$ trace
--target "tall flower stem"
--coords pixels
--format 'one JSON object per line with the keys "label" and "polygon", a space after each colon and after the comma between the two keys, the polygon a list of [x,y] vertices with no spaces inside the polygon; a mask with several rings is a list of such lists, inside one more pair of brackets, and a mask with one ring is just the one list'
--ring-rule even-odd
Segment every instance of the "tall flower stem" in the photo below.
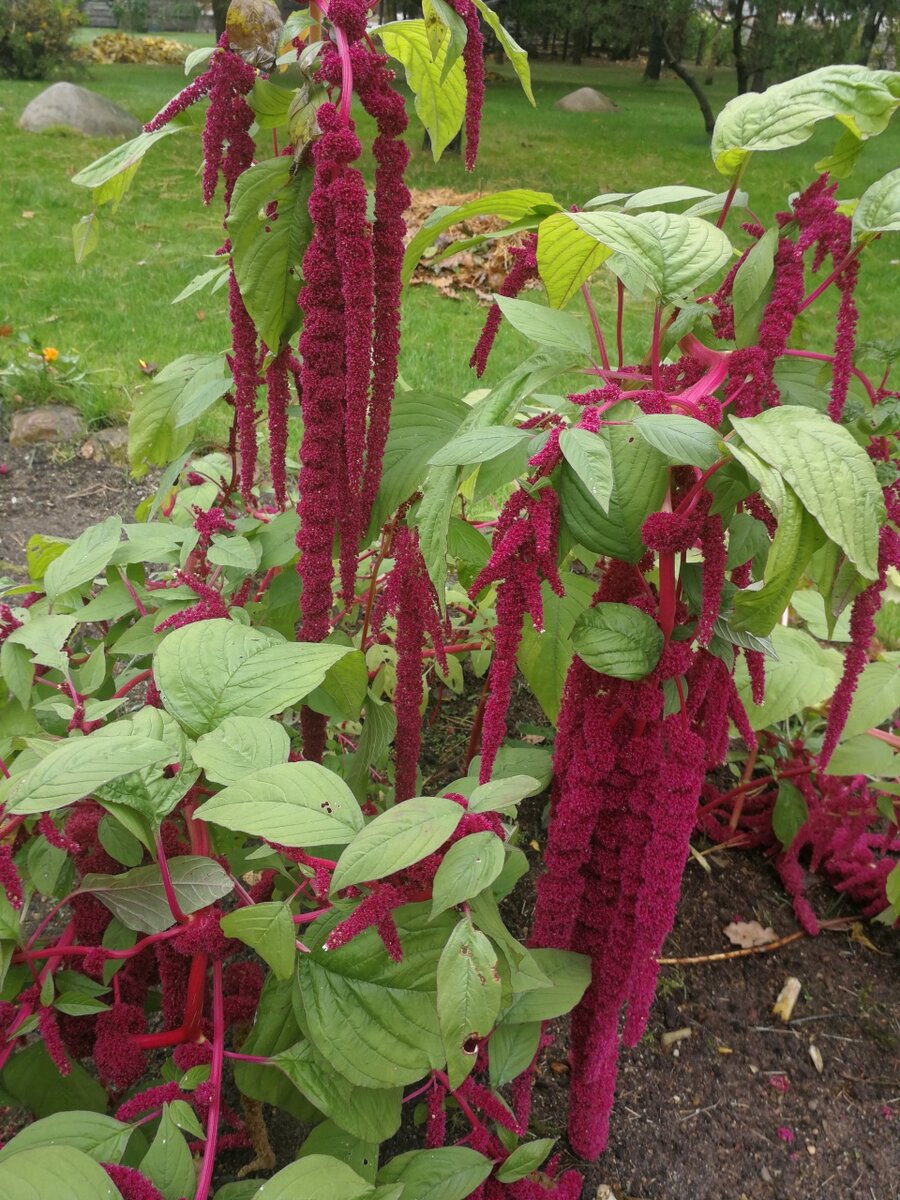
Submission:
{"label": "tall flower stem", "polygon": [[223,981],[222,964],[217,962],[213,967],[213,1052],[210,1081],[212,1089],[212,1097],[207,1120],[206,1141],[194,1200],[207,1200],[212,1182],[222,1100],[225,1025],[224,1016]]}

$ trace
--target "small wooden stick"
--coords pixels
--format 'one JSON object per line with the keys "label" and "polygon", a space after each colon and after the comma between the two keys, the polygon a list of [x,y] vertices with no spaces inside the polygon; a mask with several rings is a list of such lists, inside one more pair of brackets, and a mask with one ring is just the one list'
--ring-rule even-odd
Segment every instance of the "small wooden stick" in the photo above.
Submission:
{"label": "small wooden stick", "polygon": [[[659,958],[655,961],[660,965],[692,965],[730,960],[773,951],[809,935],[804,930],[800,930],[763,945],[726,952],[696,956]],[[836,929],[846,928],[851,918],[838,918],[820,923],[820,929]]]}

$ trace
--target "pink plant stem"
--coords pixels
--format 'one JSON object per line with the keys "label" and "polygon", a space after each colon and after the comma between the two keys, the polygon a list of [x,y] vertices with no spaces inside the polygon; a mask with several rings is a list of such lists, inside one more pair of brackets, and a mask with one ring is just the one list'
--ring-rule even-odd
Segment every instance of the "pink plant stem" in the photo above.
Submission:
{"label": "pink plant stem", "polygon": [[113,693],[113,698],[118,699],[128,694],[132,689],[152,676],[152,669],[148,668],[140,672],[131,679],[121,686],[118,690]]}
{"label": "pink plant stem", "polygon": [[225,1028],[222,967],[220,961],[213,964],[213,1052],[210,1081],[212,1090],[212,1098],[207,1120],[206,1141],[194,1200],[207,1200],[212,1181],[215,1162],[215,1154],[218,1136],[222,1097]]}
{"label": "pink plant stem", "polygon": [[[32,1001],[21,1006],[17,1015],[7,1031],[7,1044],[0,1049],[0,1073],[4,1067],[15,1047],[15,1033],[27,1020],[34,1010],[35,1005]],[[39,986],[60,964],[62,958],[57,954],[49,960],[41,971],[36,981]],[[70,922],[54,949],[58,951],[63,950],[71,941],[74,936],[73,922]]]}
{"label": "pink plant stem", "polygon": [[661,309],[661,302],[655,305],[651,349],[651,367],[653,387],[659,391],[661,387],[659,356],[660,350]]}
{"label": "pink plant stem", "polygon": [[412,1092],[403,1097],[402,1103],[408,1103],[429,1091],[434,1085],[434,1078],[429,1078],[427,1082]]}
{"label": "pink plant stem", "polygon": [[833,283],[838,279],[844,270],[854,259],[858,257],[864,247],[864,243],[860,243],[843,258],[840,262],[818,286],[804,298],[798,310],[798,314],[802,312],[817,300],[822,293]]}
{"label": "pink plant stem", "polygon": [[224,1057],[230,1060],[254,1063],[258,1065],[270,1065],[272,1060],[265,1056],[250,1055],[237,1052],[224,1051]]}
{"label": "pink plant stem", "polygon": [[884,742],[895,749],[900,750],[900,737],[889,732],[876,728],[871,728],[865,732],[870,736]]}
{"label": "pink plant stem", "polygon": [[120,567],[119,574],[121,579],[135,606],[140,616],[146,616],[147,612],[134,587],[128,578],[125,570]]}
{"label": "pink plant stem", "polygon": [[176,896],[160,834],[157,834],[155,846],[156,850],[157,860],[168,905],[175,921],[184,925],[189,919],[181,908]]}
{"label": "pink plant stem", "polygon": [[40,922],[26,944],[26,949],[31,949],[44,931],[63,907],[70,902],[77,893],[76,890],[66,896],[55,905],[51,909]]}
{"label": "pink plant stem", "polygon": [[624,285],[621,279],[617,279],[617,304],[616,335],[617,353],[618,361],[617,366],[620,371],[624,363],[623,330],[624,303],[625,291]]}
{"label": "pink plant stem", "polygon": [[292,919],[295,924],[300,924],[309,923],[324,915],[331,910],[331,906],[329,905],[312,911],[296,915]]}
{"label": "pink plant stem", "polygon": [[[784,350],[783,355],[833,363],[835,355],[790,348]],[[878,404],[878,398],[875,390],[871,382],[865,374],[854,366],[850,367],[851,372],[863,385],[873,405]]]}
{"label": "pink plant stem", "polygon": [[151,945],[172,938],[182,932],[181,927],[175,926],[167,930],[147,936],[137,941],[132,947],[120,950],[110,950],[100,947],[85,945],[73,945],[63,946],[59,944],[49,947],[19,951],[14,954],[12,961],[17,963],[51,958],[56,955],[65,956],[83,956],[94,953],[100,949],[106,959],[115,960],[126,960],[135,956]]}
{"label": "pink plant stem", "polygon": [[738,187],[743,169],[743,164],[735,175],[725,199],[722,209],[716,222],[716,227],[722,229],[734,200]]}
{"label": "pink plant stem", "polygon": [[[468,642],[466,643],[454,644],[443,646],[444,654],[460,654],[477,651],[484,650],[489,643],[477,642]],[[435,651],[431,648],[423,648],[422,653],[422,658],[425,659],[435,657]]]}
{"label": "pink plant stem", "polygon": [[2,773],[3,777],[9,779],[10,777],[10,773],[4,759],[0,756],[0,773]]}
{"label": "pink plant stem", "polygon": [[341,121],[346,127],[350,122],[353,87],[353,70],[349,44],[345,32],[339,27],[335,27],[335,33],[341,64],[342,77],[341,84],[341,95],[339,113]]}
{"label": "pink plant stem", "polygon": [[599,354],[603,368],[607,370],[611,369],[604,338],[596,310],[588,285],[584,283],[581,290],[591,321]]}

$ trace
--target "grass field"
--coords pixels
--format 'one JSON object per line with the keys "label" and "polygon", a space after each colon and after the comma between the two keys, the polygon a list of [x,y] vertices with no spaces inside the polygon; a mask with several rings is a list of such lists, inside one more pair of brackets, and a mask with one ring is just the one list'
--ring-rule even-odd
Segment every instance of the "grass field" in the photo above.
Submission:
{"label": "grass field", "polygon": [[[0,218],[5,235],[0,246],[0,322],[64,353],[76,348],[96,383],[82,402],[92,418],[125,414],[144,378],[139,360],[164,364],[182,353],[216,351],[226,339],[224,292],[198,295],[173,308],[170,300],[200,271],[221,239],[220,210],[199,204],[199,141],[190,133],[167,139],[150,152],[117,216],[103,217],[100,247],[78,268],[72,259],[71,226],[89,207],[89,194],[71,184],[70,176],[115,144],[63,132],[29,135],[16,128],[18,115],[43,84],[0,82],[0,135],[5,165],[5,186],[0,191]],[[536,109],[530,109],[514,79],[488,85],[482,156],[475,174],[467,177],[458,156],[434,164],[414,132],[411,184],[485,191],[525,185],[551,191],[564,203],[582,202],[603,190],[633,190],[666,182],[720,189],[723,182],[712,168],[707,141],[692,97],[677,79],[646,87],[635,70],[611,66],[575,66],[535,64]],[[420,287],[408,295],[402,370],[409,383],[462,393],[474,386],[465,364],[485,313],[473,302],[448,300]],[[755,157],[746,180],[755,212],[767,220],[789,193],[814,177],[812,163],[831,146],[838,130],[832,126],[797,151]],[[82,82],[146,121],[184,83],[178,67],[94,66]],[[861,293],[865,336],[896,336],[897,244],[885,238],[868,252]],[[869,145],[841,194],[853,196],[900,161],[900,121]],[[586,83],[601,89],[620,106],[612,115],[572,115],[553,109],[558,97]],[[527,348],[515,332],[502,331],[488,381],[509,369]],[[646,313],[632,312],[625,332],[633,353],[640,353]],[[709,91],[717,111],[731,98],[732,76],[725,73]],[[610,289],[597,286],[601,309]],[[6,356],[0,340],[0,367]]]}

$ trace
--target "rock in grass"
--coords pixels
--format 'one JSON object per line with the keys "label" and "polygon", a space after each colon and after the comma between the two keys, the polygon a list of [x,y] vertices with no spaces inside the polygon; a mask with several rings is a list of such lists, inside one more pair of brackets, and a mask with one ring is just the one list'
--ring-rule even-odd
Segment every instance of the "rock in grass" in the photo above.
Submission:
{"label": "rock in grass", "polygon": [[13,413],[11,418],[9,432],[9,443],[13,446],[23,446],[41,443],[65,443],[80,440],[85,435],[85,425],[81,416],[75,409],[61,405],[47,405],[36,409]]}
{"label": "rock in grass", "polygon": [[30,132],[40,132],[49,128],[63,126],[74,129],[90,136],[105,137],[135,137],[142,127],[136,118],[108,100],[82,87],[66,82],[58,82],[45,89],[28,104],[18,122],[21,128]]}
{"label": "rock in grass", "polygon": [[555,103],[554,107],[562,111],[584,113],[609,113],[618,111],[618,106],[602,93],[590,87],[583,87],[565,96]]}

